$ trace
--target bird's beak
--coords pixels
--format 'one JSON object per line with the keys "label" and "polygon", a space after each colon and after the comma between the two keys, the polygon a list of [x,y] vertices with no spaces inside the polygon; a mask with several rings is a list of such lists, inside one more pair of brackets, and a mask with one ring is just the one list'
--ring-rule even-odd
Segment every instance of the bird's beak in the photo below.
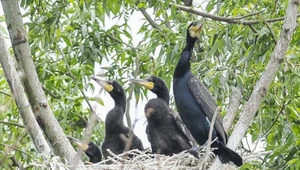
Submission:
{"label": "bird's beak", "polygon": [[83,149],[81,150],[86,151],[88,149],[88,145],[86,143],[80,142],[76,142],[76,143],[80,149]]}
{"label": "bird's beak", "polygon": [[198,35],[200,33],[202,28],[204,24],[204,21],[200,21],[202,22],[198,22],[197,25],[192,27],[193,32],[197,33]]}
{"label": "bird's beak", "polygon": [[111,92],[113,90],[113,86],[109,84],[108,83],[108,82],[99,78],[95,76],[92,76],[92,79],[95,81],[101,86],[108,92]]}
{"label": "bird's beak", "polygon": [[84,151],[86,151],[88,149],[88,145],[80,141],[80,140],[70,136],[67,137],[79,146],[78,147]]}
{"label": "bird's beak", "polygon": [[154,83],[144,79],[130,79],[131,82],[138,84],[145,87],[146,88],[150,90],[154,88]]}

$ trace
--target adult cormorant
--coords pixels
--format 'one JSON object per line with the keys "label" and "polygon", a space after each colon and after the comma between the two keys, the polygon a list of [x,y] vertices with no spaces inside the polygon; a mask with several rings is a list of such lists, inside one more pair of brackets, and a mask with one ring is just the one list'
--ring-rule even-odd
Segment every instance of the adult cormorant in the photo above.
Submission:
{"label": "adult cormorant", "polygon": [[100,149],[95,143],[91,142],[87,143],[89,144],[84,143],[77,139],[72,137],[67,137],[70,139],[75,142],[78,146],[78,147],[82,149],[89,158],[90,159],[89,162],[93,163],[97,163],[101,161],[102,159],[102,155]]}
{"label": "adult cormorant", "polygon": [[179,116],[174,110],[169,107],[169,92],[167,87],[163,80],[156,76],[152,76],[146,79],[131,79],[131,81],[135,83],[143,86],[150,90],[157,95],[157,99],[152,99],[146,104],[145,109],[145,114],[148,121],[148,126],[146,127],[146,131],[148,139],[151,144],[152,150],[154,153],[158,153],[167,155],[171,155],[174,153],[178,153],[184,150],[187,150],[191,148],[193,144],[196,145],[196,143],[189,131],[185,126]]}
{"label": "adult cormorant", "polygon": [[[191,73],[190,66],[190,58],[191,58],[194,45],[199,36],[203,23],[197,22],[192,22],[188,27],[187,31],[186,46],[182,52],[174,73],[173,86],[175,101],[179,114],[186,126],[190,131],[196,141],[201,145],[205,144],[207,140],[210,127],[210,123],[217,107],[215,102],[207,88]],[[238,166],[242,166],[242,159],[237,153],[226,147],[227,141],[227,135],[224,130],[221,118],[219,114],[214,125],[213,135],[213,139],[218,138],[215,142],[212,143],[212,147],[217,148],[214,153],[218,155],[222,163],[226,163],[230,161],[234,162]]]}
{"label": "adult cormorant", "polygon": [[[125,93],[122,86],[118,82],[114,81],[105,81],[93,76],[92,79],[94,80],[106,90],[114,100],[115,104],[114,108],[109,111],[106,117],[105,124],[105,138],[102,147],[103,156],[106,158],[110,155],[107,151],[109,148],[113,153],[118,154],[123,153],[128,145],[129,150],[134,149],[144,150],[141,140],[127,127],[123,124],[123,117],[125,112],[126,106],[126,100]],[[124,136],[129,139],[130,144],[125,143],[129,141],[124,141]],[[130,137],[132,133],[133,137]]]}

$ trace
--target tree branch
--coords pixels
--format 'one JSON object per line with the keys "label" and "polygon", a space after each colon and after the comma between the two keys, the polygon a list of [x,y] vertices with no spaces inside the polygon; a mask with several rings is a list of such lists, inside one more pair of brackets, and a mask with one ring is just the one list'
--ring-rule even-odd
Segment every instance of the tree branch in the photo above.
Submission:
{"label": "tree branch", "polygon": [[156,29],[161,32],[161,29],[160,28],[151,17],[147,12],[145,9],[146,8],[138,8],[140,11],[148,21],[152,27]]}
{"label": "tree branch", "polygon": [[51,96],[56,99],[60,99],[61,97],[60,96],[55,94],[48,89],[44,86],[42,86],[42,89]]}
{"label": "tree branch", "polygon": [[[0,94],[1,93],[7,96],[12,98],[12,96],[8,93],[7,93],[4,91],[0,90]],[[0,34],[1,34],[1,33],[0,32]]]}
{"label": "tree branch", "polygon": [[[91,112],[89,116],[89,120],[87,124],[82,138],[82,142],[84,143],[88,143],[90,140],[91,135],[93,131],[95,124],[95,123],[98,119],[98,117],[92,106],[89,101],[83,90],[79,88],[80,91],[85,100],[86,101]],[[80,148],[78,148],[76,154],[75,153],[73,159],[72,157],[71,165],[76,165],[80,164],[81,156],[82,158],[83,150]],[[61,52],[61,48],[58,47],[59,51],[63,58],[65,62],[67,70],[68,70],[68,74],[77,85],[77,80],[76,78],[72,73],[69,65],[62,51]]]}
{"label": "tree branch", "polygon": [[31,107],[30,106],[25,93],[24,89],[22,85],[19,77],[14,63],[12,59],[9,55],[8,49],[6,46],[4,37],[1,31],[0,32],[0,61],[6,77],[6,79],[8,83],[17,105],[24,124],[29,133],[32,140],[35,146],[39,152],[40,152],[44,159],[49,159],[52,152],[45,138],[44,137],[43,133],[36,120],[33,112]]}
{"label": "tree branch", "polygon": [[[179,8],[180,10],[184,11],[198,15],[199,15],[205,18],[210,18],[210,19],[224,22],[228,23],[235,24],[249,25],[258,24],[262,22],[261,20],[240,20],[246,17],[243,17],[245,16],[237,17],[224,17],[207,13],[188,7],[172,3],[169,4]],[[285,19],[285,17],[279,17],[281,18],[277,18],[265,20],[268,24],[269,23],[280,21]],[[300,15],[300,14],[296,15],[298,18]],[[247,17],[253,15],[251,14],[247,16]],[[256,12],[258,13],[253,13],[256,14],[261,12]]]}
{"label": "tree branch", "polygon": [[0,120],[0,123],[13,126],[17,126],[21,128],[25,128],[25,126],[21,124],[10,122]]}
{"label": "tree branch", "polygon": [[239,108],[242,95],[242,92],[240,88],[238,87],[234,87],[232,91],[232,94],[229,101],[229,105],[227,109],[227,113],[224,118],[223,121],[223,126],[226,133],[229,131],[233,123],[233,122],[237,115],[238,108]]}
{"label": "tree branch", "polygon": [[117,38],[107,33],[106,35],[112,39],[113,39],[119,43],[123,44],[129,47],[133,50],[138,50],[138,48],[131,45],[121,40],[120,40]]}
{"label": "tree branch", "polygon": [[[11,42],[13,47],[14,53],[17,59],[18,64],[21,68],[24,74],[24,84],[29,101],[30,105],[27,103],[22,105],[18,105],[20,109],[31,109],[30,106],[34,109],[34,113],[39,125],[45,133],[56,154],[70,162],[72,158],[75,153],[75,151],[69,141],[55,117],[47,102],[47,99],[42,88],[32,59],[29,45],[27,40],[21,13],[18,0],[12,0],[8,1],[1,1],[3,8]],[[13,80],[16,81],[16,77],[19,75],[15,75]]]}
{"label": "tree branch", "polygon": [[207,169],[206,166],[208,156],[210,151],[212,140],[212,135],[214,128],[214,126],[217,116],[220,112],[220,108],[218,106],[214,112],[214,114],[210,124],[209,134],[208,137],[206,149],[205,158],[203,159],[204,163],[202,167],[204,168],[202,169]]}
{"label": "tree branch", "polygon": [[[130,88],[128,97],[127,97],[126,101],[127,105],[125,114],[126,116],[127,123],[129,128],[132,129],[133,127],[132,122],[131,124],[130,109],[130,101],[131,101],[134,90],[135,84],[133,83],[131,83],[129,88]],[[137,54],[135,61],[135,68],[133,72],[133,75],[135,79],[138,75],[140,64],[139,54]]]}
{"label": "tree branch", "polygon": [[270,26],[268,22],[260,15],[258,15],[262,20],[267,27],[270,32],[270,33],[275,44],[277,44],[277,41],[275,35]]}
{"label": "tree branch", "polygon": [[[292,35],[297,25],[297,17],[298,7],[300,3],[300,0],[289,0],[288,6],[286,12],[286,16],[280,36],[273,53],[266,68],[261,77],[257,83],[246,105],[244,110],[241,115],[229,139],[227,146],[232,149],[235,150],[241,141],[255,116],[255,112],[256,113],[262,100],[267,93],[269,87],[271,83],[274,79],[277,72],[283,60],[283,58],[289,46],[290,40],[291,42]],[[210,169],[217,169],[221,164],[213,163]]]}

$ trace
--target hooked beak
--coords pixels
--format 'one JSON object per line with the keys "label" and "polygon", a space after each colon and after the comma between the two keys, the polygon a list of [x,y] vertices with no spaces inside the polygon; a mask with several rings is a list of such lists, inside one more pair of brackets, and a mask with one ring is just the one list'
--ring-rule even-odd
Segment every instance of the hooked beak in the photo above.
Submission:
{"label": "hooked beak", "polygon": [[154,88],[154,83],[144,79],[130,79],[130,81],[139,85],[143,86],[148,89],[150,90]]}
{"label": "hooked beak", "polygon": [[73,137],[68,136],[68,138],[74,142],[78,145],[78,147],[84,151],[86,151],[88,149],[88,145],[80,141],[80,140]]}
{"label": "hooked beak", "polygon": [[201,33],[200,32],[204,24],[204,21],[200,22],[199,21],[195,27],[194,25],[192,29],[197,33]]}
{"label": "hooked beak", "polygon": [[113,86],[111,85],[106,81],[99,78],[95,76],[92,76],[92,79],[95,81],[108,92],[111,92],[113,90]]}
{"label": "hooked beak", "polygon": [[190,36],[194,38],[199,38],[200,34],[201,31],[204,24],[204,21],[200,21],[196,23],[196,25],[191,26],[189,29]]}

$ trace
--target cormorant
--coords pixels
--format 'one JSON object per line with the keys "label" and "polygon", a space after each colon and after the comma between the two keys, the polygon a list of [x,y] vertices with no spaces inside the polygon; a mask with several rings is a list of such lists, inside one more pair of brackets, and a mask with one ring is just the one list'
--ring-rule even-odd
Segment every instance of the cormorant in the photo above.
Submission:
{"label": "cormorant", "polygon": [[185,126],[179,116],[174,110],[169,107],[169,92],[167,87],[163,80],[156,76],[152,76],[147,79],[131,79],[130,81],[143,86],[150,90],[157,95],[157,99],[152,99],[146,104],[145,109],[145,113],[148,123],[146,130],[148,140],[151,144],[152,152],[168,155],[172,155],[174,153],[178,153],[184,150],[187,150],[191,148],[193,144],[197,145],[195,141],[189,131]]}
{"label": "cormorant", "polygon": [[181,130],[175,122],[173,114],[173,110],[169,108],[169,107],[161,98],[159,98],[149,100],[145,107],[145,115],[148,121],[147,131],[147,135],[148,139],[151,144],[152,151],[155,153],[169,155],[173,155],[173,153],[179,153],[185,150],[189,150],[192,147],[186,135]]}
{"label": "cormorant", "polygon": [[[106,150],[109,149],[116,154],[120,154],[124,151],[126,151],[126,146],[129,146],[127,150],[135,149],[144,150],[141,140],[127,127],[123,124],[123,117],[125,112],[126,106],[126,98],[125,93],[122,86],[118,82],[114,81],[105,81],[93,76],[92,79],[94,80],[106,90],[114,100],[115,104],[114,108],[109,111],[106,117],[105,124],[105,138],[102,147],[103,156],[106,158],[110,155]],[[129,139],[131,139],[129,143],[125,143],[129,141],[124,141],[124,136]],[[131,138],[131,134],[133,135]]]}
{"label": "cormorant", "polygon": [[89,162],[93,163],[97,163],[101,161],[102,159],[102,155],[100,149],[95,143],[91,142],[87,143],[89,144],[84,143],[77,139],[72,137],[67,137],[70,139],[75,142],[78,146],[78,147],[82,149],[89,158],[90,159]]}
{"label": "cormorant", "polygon": [[[203,24],[199,22],[192,22],[188,27],[187,32],[186,45],[182,52],[174,73],[173,86],[175,101],[179,114],[186,126],[190,131],[196,141],[201,145],[205,144],[208,139],[208,135],[210,127],[210,123],[217,107],[215,102],[207,88],[191,73],[190,66],[190,58],[191,58],[194,45],[200,34]],[[214,153],[218,155],[222,163],[226,163],[230,161],[234,162],[237,166],[241,166],[243,162],[241,157],[237,153],[226,147],[227,141],[227,135],[224,130],[221,118],[219,114],[214,125],[213,135],[213,139],[218,138],[215,142],[212,143],[212,147],[217,148]]]}

